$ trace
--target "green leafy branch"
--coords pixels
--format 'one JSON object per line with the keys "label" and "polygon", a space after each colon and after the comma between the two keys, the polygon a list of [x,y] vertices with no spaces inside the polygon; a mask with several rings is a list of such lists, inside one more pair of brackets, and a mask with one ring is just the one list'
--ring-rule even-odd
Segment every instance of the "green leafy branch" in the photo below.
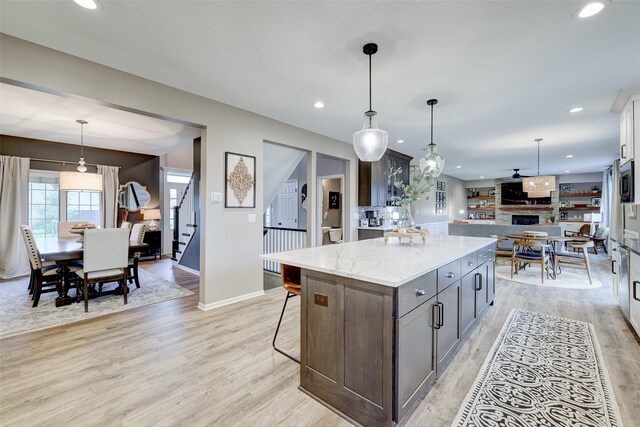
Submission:
{"label": "green leafy branch", "polygon": [[394,205],[407,207],[424,196],[429,193],[434,186],[436,181],[431,174],[423,172],[418,166],[410,165],[410,176],[409,185],[402,181],[402,168],[392,169],[388,172],[388,180],[397,188],[401,190],[402,196],[393,196],[389,199]]}

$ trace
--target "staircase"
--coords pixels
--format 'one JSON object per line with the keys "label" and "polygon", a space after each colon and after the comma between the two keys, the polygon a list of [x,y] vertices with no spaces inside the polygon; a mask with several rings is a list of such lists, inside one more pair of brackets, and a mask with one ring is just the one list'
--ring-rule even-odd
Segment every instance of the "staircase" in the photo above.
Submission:
{"label": "staircase", "polygon": [[192,174],[179,203],[173,207],[174,213],[174,224],[172,244],[172,255],[171,259],[179,263],[182,258],[183,254],[194,238],[197,230],[197,219],[195,211],[190,213],[184,212],[183,214],[191,214],[189,222],[186,226],[186,230],[180,229],[180,223],[181,211],[186,197],[192,185],[194,178],[194,172]]}

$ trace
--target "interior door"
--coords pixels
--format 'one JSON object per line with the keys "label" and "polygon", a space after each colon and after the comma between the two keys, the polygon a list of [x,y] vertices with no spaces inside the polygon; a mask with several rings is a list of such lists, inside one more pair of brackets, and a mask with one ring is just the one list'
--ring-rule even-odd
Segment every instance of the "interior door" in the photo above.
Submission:
{"label": "interior door", "polygon": [[287,228],[298,228],[298,213],[297,204],[298,184],[297,180],[291,180],[286,182],[281,188],[278,198],[278,227]]}

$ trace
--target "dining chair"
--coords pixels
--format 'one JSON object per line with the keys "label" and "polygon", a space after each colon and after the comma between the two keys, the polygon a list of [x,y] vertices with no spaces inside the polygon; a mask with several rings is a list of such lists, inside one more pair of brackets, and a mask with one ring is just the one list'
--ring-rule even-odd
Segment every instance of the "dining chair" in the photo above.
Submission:
{"label": "dining chair", "polygon": [[122,284],[122,291],[124,298],[124,304],[127,304],[127,274],[129,243],[129,233],[127,229],[121,228],[106,228],[104,229],[89,229],[84,232],[84,242],[83,269],[76,273],[83,281],[83,291],[85,312],[88,312],[88,284],[118,282]]}
{"label": "dining chair", "polygon": [[544,283],[545,269],[547,278],[549,278],[549,269],[550,257],[546,245],[536,241],[515,240],[513,244],[512,252],[511,273],[511,279],[515,271],[516,275],[522,266],[523,267],[527,264],[540,264],[541,270],[541,283]]}
{"label": "dining chair", "polygon": [[300,360],[285,352],[276,346],[276,340],[286,308],[288,300],[293,297],[301,295],[301,271],[300,267],[291,266],[289,265],[281,264],[281,272],[282,286],[287,292],[281,313],[274,336],[272,343],[273,348],[278,352],[284,355],[299,364]]}
{"label": "dining chair", "polygon": [[560,252],[554,254],[554,265],[561,271],[562,266],[572,268],[583,269],[587,271],[590,284],[593,284],[588,255],[588,248],[594,248],[594,241],[585,241],[581,239],[579,240],[572,241],[572,248],[579,252]]}
{"label": "dining chair", "polygon": [[[138,251],[133,254],[129,259],[128,266],[128,277],[129,283],[133,283],[135,280],[136,288],[140,288],[138,266],[141,253],[142,252]],[[130,245],[138,245],[143,243],[145,234],[147,230],[148,224],[138,223],[133,225],[130,236]]]}
{"label": "dining chair", "polygon": [[75,237],[77,238],[80,237],[76,234],[70,232],[69,230],[71,226],[78,223],[78,221],[73,221],[75,222],[59,222],[58,225],[58,237]]}
{"label": "dining chair", "polygon": [[121,224],[120,228],[124,228],[128,229],[130,234],[131,234],[132,226],[133,225],[132,223],[127,221],[123,221]]}
{"label": "dining chair", "polygon": [[565,230],[564,232],[564,236],[567,237],[585,236],[590,237],[591,224],[583,224],[577,232],[573,231]]}
{"label": "dining chair", "polygon": [[512,253],[512,249],[507,247],[505,244],[510,240],[506,237],[498,237],[497,235],[493,235],[490,236],[497,239],[495,252],[496,262],[500,260],[505,260],[509,262],[511,261]]}
{"label": "dining chair", "polygon": [[32,294],[33,303],[32,307],[37,307],[42,293],[51,292],[56,291],[59,282],[61,278],[57,271],[57,267],[55,264],[43,265],[36,243],[31,230],[27,225],[22,225],[21,228],[22,235],[27,251],[29,259],[31,272],[29,286],[29,293]]}
{"label": "dining chair", "polygon": [[603,249],[606,254],[607,252],[606,242],[609,237],[609,229],[606,227],[599,227],[591,238],[593,245],[593,249],[595,254],[599,254],[597,250],[599,247]]}

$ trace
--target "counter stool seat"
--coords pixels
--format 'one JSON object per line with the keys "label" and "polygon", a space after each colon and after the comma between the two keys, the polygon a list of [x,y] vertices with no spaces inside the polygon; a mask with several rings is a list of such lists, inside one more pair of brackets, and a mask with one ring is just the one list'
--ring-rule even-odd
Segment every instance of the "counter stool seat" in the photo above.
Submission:
{"label": "counter stool seat", "polygon": [[298,267],[281,264],[281,270],[282,286],[287,292],[276,330],[273,338],[272,345],[275,350],[299,364],[300,360],[289,354],[283,351],[276,346],[276,340],[286,308],[289,298],[301,295],[301,269]]}

